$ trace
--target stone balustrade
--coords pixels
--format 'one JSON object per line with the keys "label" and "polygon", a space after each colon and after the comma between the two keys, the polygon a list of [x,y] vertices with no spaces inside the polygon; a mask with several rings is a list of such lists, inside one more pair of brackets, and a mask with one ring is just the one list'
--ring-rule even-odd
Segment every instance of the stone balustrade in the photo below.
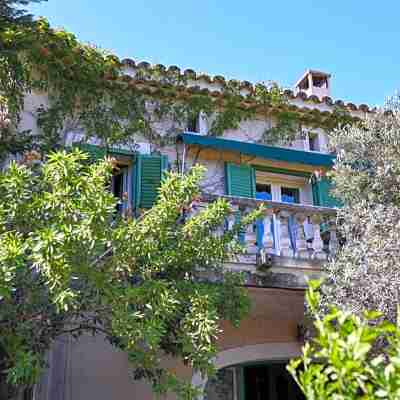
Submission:
{"label": "stone balustrade", "polygon": [[208,203],[222,197],[228,200],[231,205],[232,211],[226,223],[226,229],[231,229],[240,215],[246,214],[262,205],[264,210],[261,218],[253,225],[247,227],[246,231],[241,233],[239,237],[245,247],[247,255],[255,257],[258,266],[268,266],[272,258],[293,258],[297,260],[311,260],[323,262],[334,255],[338,246],[336,231],[336,210],[332,208],[320,207],[305,205],[227,196],[220,196],[209,194],[202,194],[202,202]]}

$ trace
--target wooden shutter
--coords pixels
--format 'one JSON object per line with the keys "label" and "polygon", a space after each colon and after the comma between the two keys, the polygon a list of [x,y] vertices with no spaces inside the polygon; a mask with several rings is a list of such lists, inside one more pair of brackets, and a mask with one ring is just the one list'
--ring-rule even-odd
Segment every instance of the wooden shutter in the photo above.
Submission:
{"label": "wooden shutter", "polygon": [[331,193],[331,190],[333,186],[331,180],[325,177],[313,183],[312,188],[314,205],[327,207],[336,208],[342,207],[342,204],[339,199],[335,198]]}
{"label": "wooden shutter", "polygon": [[89,154],[89,161],[94,162],[102,159],[106,156],[106,152],[105,148],[96,145],[88,144],[78,144],[77,147],[84,152]]}
{"label": "wooden shutter", "polygon": [[254,198],[255,196],[255,171],[251,166],[242,164],[238,165],[231,163],[225,163],[226,181],[226,194],[228,195],[241,197]]}
{"label": "wooden shutter", "polygon": [[138,155],[136,160],[135,169],[135,191],[134,189],[135,197],[134,201],[136,209],[141,208],[151,208],[157,199],[159,187],[160,187],[163,175],[163,171],[166,170],[168,163],[167,156],[162,156]]}

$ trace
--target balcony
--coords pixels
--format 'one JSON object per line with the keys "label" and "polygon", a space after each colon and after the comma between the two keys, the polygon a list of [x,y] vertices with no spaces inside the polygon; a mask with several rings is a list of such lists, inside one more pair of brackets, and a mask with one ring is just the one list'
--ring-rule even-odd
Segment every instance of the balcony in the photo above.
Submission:
{"label": "balcony", "polygon": [[[226,223],[226,229],[231,229],[235,223],[240,213],[247,213],[263,205],[264,209],[263,216],[252,226],[247,227],[246,231],[241,233],[239,238],[245,249],[245,254],[234,257],[226,266],[232,269],[247,272],[247,283],[251,284],[268,286],[302,288],[306,287],[307,277],[312,279],[320,277],[323,270],[323,264],[336,254],[338,243],[336,232],[336,209],[332,208],[278,202],[226,196],[222,196],[228,200],[231,205],[232,211]],[[221,197],[216,195],[208,194],[203,194],[202,202],[207,203]]]}

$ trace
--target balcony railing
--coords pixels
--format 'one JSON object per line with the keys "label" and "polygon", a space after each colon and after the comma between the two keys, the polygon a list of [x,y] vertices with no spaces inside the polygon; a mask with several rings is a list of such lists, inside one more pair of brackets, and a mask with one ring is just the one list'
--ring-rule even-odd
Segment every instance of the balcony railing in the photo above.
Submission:
{"label": "balcony railing", "polygon": [[[332,208],[320,207],[298,204],[293,204],[264,200],[226,196],[222,196],[228,200],[231,205],[232,212],[227,221],[227,229],[231,229],[237,220],[237,216],[243,213],[247,213],[263,205],[264,209],[263,215],[253,226],[249,226],[240,236],[248,256],[254,257],[254,261],[260,266],[268,266],[273,258],[281,257],[294,258],[300,261],[305,260],[325,261],[335,254],[338,246],[336,231],[336,210]],[[209,194],[203,194],[202,199],[205,203],[210,202],[221,196]]]}

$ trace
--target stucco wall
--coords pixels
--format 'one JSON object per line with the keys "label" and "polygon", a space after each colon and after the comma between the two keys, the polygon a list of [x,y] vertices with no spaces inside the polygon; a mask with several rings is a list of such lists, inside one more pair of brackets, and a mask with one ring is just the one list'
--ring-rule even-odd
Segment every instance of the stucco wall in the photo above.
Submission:
{"label": "stucco wall", "polygon": [[[230,129],[224,132],[223,137],[236,140],[253,142],[259,140],[265,130],[273,126],[273,121],[270,119],[264,120],[256,118],[256,119],[241,121],[238,129]],[[22,114],[19,129],[24,130],[31,130],[33,134],[37,134],[38,130],[37,123],[37,110],[39,106],[48,107],[48,100],[47,95],[38,93],[28,93],[25,98],[25,108]],[[186,128],[184,123],[179,124],[166,118],[164,120],[153,123],[153,127],[160,135],[166,135],[177,130],[184,131]],[[322,111],[331,111],[332,108],[321,104],[311,104],[303,102],[302,100],[296,99],[293,103],[300,107],[306,107],[312,109],[318,109]],[[209,117],[202,115],[199,122],[200,134],[207,134],[213,120],[213,116]],[[308,150],[306,141],[302,140],[297,140],[289,147],[302,150]],[[138,134],[137,141],[144,142],[147,140]],[[77,130],[77,126],[66,127],[66,133],[68,133],[68,129]],[[149,102],[148,106],[149,112],[151,109],[151,105]],[[324,135],[322,130],[319,130],[320,135]],[[207,87],[211,85],[206,83],[204,87]],[[326,141],[326,134],[323,140]],[[307,131],[307,126],[303,128]],[[321,151],[325,151],[324,147]],[[157,149],[156,146],[153,150]]]}
{"label": "stucco wall", "polygon": [[271,342],[297,342],[297,324],[302,320],[304,312],[304,292],[295,290],[255,288],[248,288],[252,304],[249,316],[243,320],[239,328],[233,327],[230,323],[224,322],[222,326],[224,333],[221,337],[218,343],[220,349],[223,350],[249,345]]}

